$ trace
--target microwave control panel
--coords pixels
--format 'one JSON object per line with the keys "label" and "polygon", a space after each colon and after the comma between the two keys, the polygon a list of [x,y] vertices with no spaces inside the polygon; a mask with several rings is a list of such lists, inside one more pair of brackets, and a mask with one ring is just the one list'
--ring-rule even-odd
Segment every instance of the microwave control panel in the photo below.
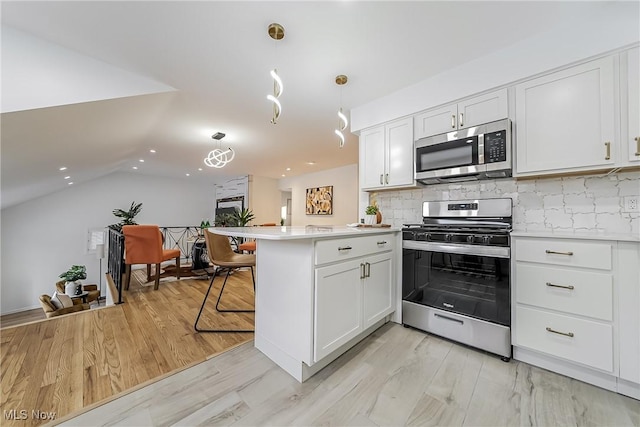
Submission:
{"label": "microwave control panel", "polygon": [[485,163],[493,163],[506,161],[507,141],[507,132],[504,130],[484,134],[484,149]]}

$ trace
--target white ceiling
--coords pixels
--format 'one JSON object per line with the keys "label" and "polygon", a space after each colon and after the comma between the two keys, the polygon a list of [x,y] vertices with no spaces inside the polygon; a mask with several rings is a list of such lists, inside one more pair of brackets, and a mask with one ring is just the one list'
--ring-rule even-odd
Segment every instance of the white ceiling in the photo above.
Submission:
{"label": "white ceiling", "polygon": [[[281,178],[357,163],[357,136],[349,134],[342,150],[333,132],[338,122],[336,111],[341,104],[346,111],[510,45],[603,6],[594,2],[434,2],[361,1],[283,2],[206,1],[191,2],[111,1],[103,2],[1,2],[2,36],[2,208],[67,187],[66,175],[77,184],[120,170],[188,179],[211,179],[247,174]],[[209,169],[202,163],[206,153],[219,145],[209,137],[217,131],[226,133],[220,148],[232,147],[236,152],[235,159],[223,169]],[[268,71],[275,66],[283,80],[282,115],[277,125],[271,125],[271,104],[266,98],[273,85]],[[274,21],[285,26],[285,39],[276,42],[267,35],[267,26]],[[348,74],[349,82],[340,89],[334,81],[337,74]]]}

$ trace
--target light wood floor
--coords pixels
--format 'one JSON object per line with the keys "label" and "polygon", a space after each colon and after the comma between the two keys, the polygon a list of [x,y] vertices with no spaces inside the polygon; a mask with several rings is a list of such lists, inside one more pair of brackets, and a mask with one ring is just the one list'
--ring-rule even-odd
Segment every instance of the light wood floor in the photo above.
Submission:
{"label": "light wood floor", "polygon": [[42,308],[38,308],[36,309],[28,310],[10,314],[0,316],[0,328],[3,328],[15,326],[35,321],[47,319]]}
{"label": "light wood floor", "polygon": [[[142,286],[132,281],[130,290],[124,293],[125,304],[81,312],[0,330],[0,407],[3,411],[1,425],[37,425],[43,423],[31,417],[32,410],[55,412],[57,419],[127,390],[147,383],[170,373],[201,362],[215,354],[252,339],[253,333],[207,334],[194,332],[193,324],[208,285],[208,280],[194,280],[166,281],[162,279],[159,290],[153,291],[153,284]],[[253,328],[253,314],[245,313],[220,314],[215,311],[215,300],[223,280],[218,276],[200,324],[205,327]],[[252,307],[254,298],[249,271],[238,271],[231,276],[221,303],[223,307]],[[27,420],[8,420],[5,411],[28,411]]]}
{"label": "light wood floor", "polygon": [[62,423],[69,426],[102,425],[134,426],[259,425],[418,426],[640,426],[640,402],[599,388],[516,361],[504,363],[497,357],[395,324],[387,324],[303,384],[299,383],[248,343]]}

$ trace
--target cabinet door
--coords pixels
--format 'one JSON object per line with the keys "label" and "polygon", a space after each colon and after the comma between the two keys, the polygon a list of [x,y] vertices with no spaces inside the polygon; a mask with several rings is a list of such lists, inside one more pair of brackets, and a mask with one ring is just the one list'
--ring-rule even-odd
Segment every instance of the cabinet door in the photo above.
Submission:
{"label": "cabinet door", "polygon": [[626,138],[628,150],[628,160],[635,163],[640,162],[640,68],[640,48],[636,48],[628,51],[627,62],[627,88],[624,95],[627,97],[627,106],[628,130]]}
{"label": "cabinet door", "polygon": [[628,242],[620,242],[618,263],[619,273],[619,344],[620,378],[640,384],[640,287],[639,283],[640,275],[640,268],[638,260],[640,259],[640,244]]}
{"label": "cabinet door", "polygon": [[391,123],[385,126],[385,131],[387,146],[386,171],[384,179],[385,186],[405,186],[414,184],[414,154],[413,123],[412,117]]}
{"label": "cabinet door", "polygon": [[587,170],[613,166],[617,155],[614,120],[615,102],[614,57],[607,57],[522,83],[516,86],[516,129],[517,173],[544,172],[557,172],[565,169],[576,170]]}
{"label": "cabinet door", "polygon": [[457,129],[457,104],[452,104],[447,106],[427,111],[416,115],[415,118],[415,138],[418,139],[426,137],[449,132]]}
{"label": "cabinet door", "polygon": [[508,118],[507,88],[501,90],[483,95],[470,99],[462,101],[458,104],[458,128],[461,129],[476,126],[495,121]]}
{"label": "cabinet door", "polygon": [[318,361],[354,337],[362,331],[362,297],[361,260],[358,259],[320,268],[315,269],[314,322],[314,361]]}
{"label": "cabinet door", "polygon": [[360,165],[361,187],[365,189],[382,187],[384,185],[385,163],[385,129],[383,125],[363,132],[360,137]]}
{"label": "cabinet door", "polygon": [[394,294],[392,260],[392,256],[390,252],[382,254],[365,259],[367,276],[364,281],[363,292],[363,297],[364,327],[365,329],[384,317],[394,311]]}

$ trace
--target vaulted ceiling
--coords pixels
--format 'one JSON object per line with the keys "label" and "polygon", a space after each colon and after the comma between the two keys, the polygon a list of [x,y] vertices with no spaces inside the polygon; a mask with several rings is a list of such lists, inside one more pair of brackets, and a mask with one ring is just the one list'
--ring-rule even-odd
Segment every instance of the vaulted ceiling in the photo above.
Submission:
{"label": "vaulted ceiling", "polygon": [[[207,1],[1,2],[2,44],[2,114],[1,118],[2,208],[36,197],[118,171],[177,177],[184,179],[212,179],[245,174],[281,178],[357,163],[357,136],[348,133],[345,147],[340,149],[334,131],[338,123],[336,108],[349,109],[366,103],[574,19],[610,2],[439,2],[357,1],[283,2]],[[268,71],[275,67],[284,82],[281,117],[276,125],[271,124],[272,106],[266,98],[274,86]],[[202,161],[210,149],[232,147],[236,158],[223,169],[207,168]],[[266,28],[274,21],[285,27],[285,38],[277,42],[270,38]],[[337,74],[346,74],[350,81],[341,88],[334,83]],[[215,131],[227,134],[220,143],[210,138]]]}

